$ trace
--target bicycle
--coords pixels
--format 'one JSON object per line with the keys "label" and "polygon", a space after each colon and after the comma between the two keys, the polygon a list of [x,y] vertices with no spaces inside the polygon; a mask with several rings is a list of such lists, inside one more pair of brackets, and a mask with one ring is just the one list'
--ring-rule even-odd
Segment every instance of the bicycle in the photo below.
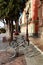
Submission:
{"label": "bicycle", "polygon": [[[1,62],[1,65],[5,64],[12,61],[15,58],[18,57],[19,55],[21,56],[21,55],[24,55],[24,53],[23,53],[20,55],[20,53],[19,53],[19,47],[23,46],[23,47],[26,47],[27,43],[25,39],[24,36],[21,37],[22,42],[21,43],[20,42],[18,42],[18,39],[20,39],[21,38],[15,37],[15,39],[11,43],[10,47],[14,49],[13,55],[9,57],[7,62],[6,61],[3,63],[3,62]],[[7,49],[6,49],[6,52],[7,52]],[[20,44],[19,44],[20,43]]]}
{"label": "bicycle", "polygon": [[[26,40],[25,40],[24,36],[21,37],[22,43],[21,41],[19,42],[16,40],[21,38],[14,37],[16,38],[10,43],[10,46],[14,48],[18,46],[20,47],[21,46],[25,47],[25,45],[28,45]],[[19,44],[20,42],[20,46]]]}

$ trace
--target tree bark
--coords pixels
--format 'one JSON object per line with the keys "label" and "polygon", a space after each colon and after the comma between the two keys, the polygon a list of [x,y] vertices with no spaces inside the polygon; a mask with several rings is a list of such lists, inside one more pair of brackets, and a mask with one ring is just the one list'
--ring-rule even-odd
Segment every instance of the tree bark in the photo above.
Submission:
{"label": "tree bark", "polygon": [[18,21],[16,21],[16,33],[17,35],[19,31],[18,30]]}
{"label": "tree bark", "polygon": [[11,42],[13,39],[13,20],[11,20],[11,30],[10,28],[11,32]]}

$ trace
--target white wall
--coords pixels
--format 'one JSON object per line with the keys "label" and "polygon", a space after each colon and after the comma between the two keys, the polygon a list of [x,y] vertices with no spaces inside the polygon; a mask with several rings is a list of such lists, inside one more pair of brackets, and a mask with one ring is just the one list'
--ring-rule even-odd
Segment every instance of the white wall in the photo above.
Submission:
{"label": "white wall", "polygon": [[[33,23],[32,23],[28,25],[28,31],[30,37],[31,35],[32,37],[33,33],[35,33],[35,29],[33,28],[35,28]],[[24,26],[22,26],[21,29],[21,33],[26,34],[26,25]]]}
{"label": "white wall", "polygon": [[21,29],[21,33],[26,34],[26,26],[22,26]]}

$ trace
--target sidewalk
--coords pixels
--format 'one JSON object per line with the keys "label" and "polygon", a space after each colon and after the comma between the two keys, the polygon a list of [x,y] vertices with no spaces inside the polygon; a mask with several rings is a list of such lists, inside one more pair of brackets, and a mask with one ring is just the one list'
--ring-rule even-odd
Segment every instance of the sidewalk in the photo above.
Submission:
{"label": "sidewalk", "polygon": [[[33,45],[32,41],[31,40],[29,46],[26,47],[24,51],[25,57],[25,58],[27,65],[43,65],[43,56],[37,48]],[[23,49],[23,48],[22,47],[22,49]]]}
{"label": "sidewalk", "polygon": [[[37,49],[38,47],[43,53],[43,37],[41,38],[40,36],[39,38],[29,37],[29,39],[36,47],[37,45]],[[25,34],[24,36],[26,36]]]}
{"label": "sidewalk", "polygon": [[0,54],[0,65],[26,65],[26,61],[24,56],[19,57],[11,59],[9,59],[9,55],[10,56],[12,55],[10,53],[2,52]]}
{"label": "sidewalk", "polygon": [[4,38],[6,34],[0,34],[0,50],[4,50],[9,44],[9,42],[8,41],[4,42],[3,41],[3,36]]}
{"label": "sidewalk", "polygon": [[37,38],[29,37],[29,38],[33,43],[35,45],[43,52],[43,27],[40,27],[40,31],[39,31],[41,35],[39,36],[41,37]]}
{"label": "sidewalk", "polygon": [[[25,57],[27,65],[43,65],[43,55],[41,55],[41,54],[32,44],[29,49],[28,47],[28,53],[27,55],[26,53]],[[29,51],[30,48],[32,50]]]}
{"label": "sidewalk", "polygon": [[[11,50],[8,53],[7,52],[2,52],[2,51],[0,52],[0,65],[2,65],[3,64],[3,65],[43,65],[43,55],[37,50],[37,48],[34,47],[34,45],[32,45],[32,42],[30,41],[30,43],[29,46],[26,45],[25,47],[22,46],[19,48],[19,51],[20,53],[23,52],[24,54],[23,56],[20,56],[21,57],[13,58],[13,59],[10,59],[10,62],[8,62],[9,61],[9,57],[11,57],[12,54],[10,52],[13,52]],[[22,40],[21,40],[21,35],[18,35],[18,42],[22,42]],[[4,62],[7,62],[7,63],[4,64],[4,63],[1,64],[1,62],[5,61]],[[7,50],[9,50],[10,48],[8,47]],[[13,51],[14,51],[14,48],[13,48]],[[20,43],[19,43],[20,44]],[[12,49],[12,48],[11,49]]]}
{"label": "sidewalk", "polygon": [[29,39],[31,40],[34,45],[36,45],[43,53],[43,37],[42,39],[40,38],[34,38],[30,37]]}

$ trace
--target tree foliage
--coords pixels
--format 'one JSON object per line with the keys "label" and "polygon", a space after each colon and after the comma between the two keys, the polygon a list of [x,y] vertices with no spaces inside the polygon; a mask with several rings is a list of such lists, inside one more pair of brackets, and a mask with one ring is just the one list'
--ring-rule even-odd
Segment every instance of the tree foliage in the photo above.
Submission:
{"label": "tree foliage", "polygon": [[28,0],[0,0],[0,18],[8,18],[17,20],[20,15],[19,12],[20,14],[20,10],[22,12],[25,6],[25,2]]}

